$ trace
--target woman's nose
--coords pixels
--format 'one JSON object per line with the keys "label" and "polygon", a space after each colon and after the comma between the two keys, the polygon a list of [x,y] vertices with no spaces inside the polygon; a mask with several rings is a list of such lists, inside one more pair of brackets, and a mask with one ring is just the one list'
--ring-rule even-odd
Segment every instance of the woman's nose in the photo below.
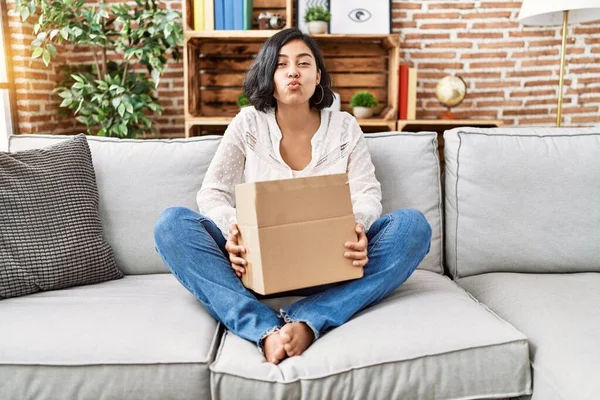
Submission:
{"label": "woman's nose", "polygon": [[290,68],[288,70],[288,76],[291,77],[296,77],[298,76],[298,72],[295,66],[290,66]]}

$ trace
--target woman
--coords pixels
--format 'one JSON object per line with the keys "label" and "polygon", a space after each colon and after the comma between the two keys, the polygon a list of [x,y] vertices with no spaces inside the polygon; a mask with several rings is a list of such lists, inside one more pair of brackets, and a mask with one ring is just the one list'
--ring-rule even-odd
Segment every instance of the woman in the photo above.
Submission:
{"label": "woman", "polygon": [[[210,165],[197,196],[199,213],[183,207],[173,207],[164,211],[155,225],[155,241],[157,250],[176,278],[201,301],[211,315],[239,336],[255,343],[268,361],[277,364],[287,357],[301,354],[327,330],[344,323],[360,310],[376,303],[393,291],[410,276],[429,250],[432,230],[421,212],[410,209],[399,210],[381,217],[381,190],[362,132],[356,120],[349,113],[324,110],[333,103],[330,77],[327,73],[321,53],[315,41],[293,27],[279,32],[265,42],[249,70],[244,83],[244,90],[253,106],[242,109],[229,125]],[[364,275],[361,279],[313,288],[294,294],[312,294],[277,313],[257,299],[265,298],[243,287],[240,278],[245,272],[246,261],[240,255],[247,250],[238,245],[234,189],[235,184],[240,183],[340,173],[348,172],[357,236],[356,242],[345,243],[345,255],[358,268],[364,268]],[[302,243],[298,243],[298,251],[302,251]]]}

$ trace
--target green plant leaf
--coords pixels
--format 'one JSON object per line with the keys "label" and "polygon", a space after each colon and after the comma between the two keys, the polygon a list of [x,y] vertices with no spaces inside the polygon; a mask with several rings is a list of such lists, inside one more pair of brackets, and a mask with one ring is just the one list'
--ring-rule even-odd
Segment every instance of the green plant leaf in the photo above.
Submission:
{"label": "green plant leaf", "polygon": [[35,48],[32,54],[31,58],[37,58],[41,56],[44,51],[45,50],[41,47],[36,47],[38,48]]}
{"label": "green plant leaf", "polygon": [[63,91],[58,93],[61,98],[70,98],[72,97],[72,93],[67,89],[66,89]]}
{"label": "green plant leaf", "polygon": [[48,50],[44,50],[42,56],[43,61],[46,66],[48,66],[50,62],[51,56],[49,51]]}
{"label": "green plant leaf", "polygon": [[65,27],[60,30],[60,33],[63,38],[63,39],[68,40],[70,31],[68,27]]}
{"label": "green plant leaf", "polygon": [[73,99],[71,98],[66,98],[61,102],[60,107],[66,107],[70,106],[73,102]]}
{"label": "green plant leaf", "polygon": [[118,107],[117,110],[120,116],[123,117],[126,110],[125,109],[125,105],[121,103]]}

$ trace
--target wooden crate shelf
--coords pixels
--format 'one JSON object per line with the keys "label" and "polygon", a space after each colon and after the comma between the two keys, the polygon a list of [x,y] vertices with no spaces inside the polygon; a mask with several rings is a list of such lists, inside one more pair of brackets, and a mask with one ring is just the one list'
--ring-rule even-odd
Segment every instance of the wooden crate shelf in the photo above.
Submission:
{"label": "wooden crate shelf", "polygon": [[[253,34],[228,36],[220,33],[193,32],[185,38],[185,82],[186,126],[201,125],[216,125],[214,117],[227,117],[231,119],[239,110],[235,101],[242,90],[242,84],[246,72],[265,39],[275,33],[271,31],[246,31]],[[332,78],[333,90],[340,94],[342,111],[352,111],[349,102],[354,93],[361,90],[370,90],[377,98],[380,104],[375,109],[375,117],[360,121],[361,126],[372,126],[394,130],[396,126],[397,104],[397,71],[399,63],[399,40],[397,35],[339,35],[325,34],[315,36],[324,55],[326,66]],[[186,128],[186,137],[191,136],[190,129]]]}
{"label": "wooden crate shelf", "polygon": [[[240,31],[194,31],[192,5],[194,0],[183,0],[184,30],[184,93],[185,137],[201,134],[222,134],[231,120],[239,111],[235,101],[241,92],[245,74],[265,40],[275,34],[278,30],[257,30],[256,18],[259,13],[268,11],[282,15],[286,20],[286,28],[295,25],[294,0],[254,0],[254,24],[252,30]],[[370,90],[377,98],[380,106],[376,107],[374,117],[358,121],[365,132],[396,129],[398,104],[397,99],[400,35],[336,34],[313,35],[322,50],[327,68],[332,78],[332,89],[340,94],[342,111],[352,111],[349,102],[354,93],[361,90]]]}

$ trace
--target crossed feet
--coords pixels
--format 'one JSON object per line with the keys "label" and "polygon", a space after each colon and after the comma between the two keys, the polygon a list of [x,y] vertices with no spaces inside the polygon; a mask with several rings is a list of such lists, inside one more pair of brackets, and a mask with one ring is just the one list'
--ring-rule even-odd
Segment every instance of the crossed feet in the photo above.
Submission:
{"label": "crossed feet", "polygon": [[264,351],[266,360],[276,365],[286,358],[302,354],[310,345],[313,342],[314,336],[312,329],[302,322],[286,323],[279,331],[271,334],[264,339]]}

